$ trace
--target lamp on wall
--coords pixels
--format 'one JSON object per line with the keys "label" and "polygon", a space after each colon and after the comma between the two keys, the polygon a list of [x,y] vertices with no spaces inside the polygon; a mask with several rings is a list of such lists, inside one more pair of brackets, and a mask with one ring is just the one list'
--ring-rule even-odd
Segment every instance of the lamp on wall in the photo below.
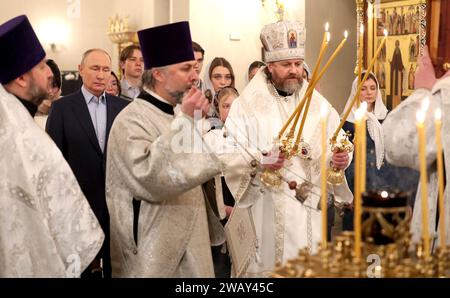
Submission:
{"label": "lamp on wall", "polygon": [[61,52],[67,42],[68,38],[70,35],[69,29],[67,25],[64,21],[58,20],[46,20],[37,26],[37,33],[39,38],[46,50],[53,52],[51,53],[56,53]]}

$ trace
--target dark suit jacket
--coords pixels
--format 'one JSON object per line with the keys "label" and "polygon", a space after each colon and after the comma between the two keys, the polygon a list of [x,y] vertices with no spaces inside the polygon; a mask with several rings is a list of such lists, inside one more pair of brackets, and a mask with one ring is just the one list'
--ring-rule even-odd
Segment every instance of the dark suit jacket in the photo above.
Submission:
{"label": "dark suit jacket", "polygon": [[[87,105],[81,90],[77,92],[66,96],[53,103],[51,109],[46,126],[46,131],[54,141],[59,148],[72,169],[81,188],[105,233],[107,239],[109,239],[109,216],[107,208],[105,194],[106,154],[103,154],[99,145]],[[120,98],[106,94],[107,118],[105,152],[110,129],[115,118],[118,114],[128,103],[128,102]]]}

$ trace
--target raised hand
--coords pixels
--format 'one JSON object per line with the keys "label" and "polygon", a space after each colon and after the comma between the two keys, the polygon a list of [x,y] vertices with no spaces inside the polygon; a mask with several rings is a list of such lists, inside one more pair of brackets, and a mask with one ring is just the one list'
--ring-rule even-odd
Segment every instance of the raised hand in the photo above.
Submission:
{"label": "raised hand", "polygon": [[429,55],[428,46],[424,46],[423,54],[418,60],[418,67],[415,74],[414,88],[417,89],[423,88],[431,90],[434,85],[437,81],[435,71],[431,59]]}
{"label": "raised hand", "polygon": [[182,102],[181,107],[182,112],[188,115],[193,118],[194,118],[194,111],[197,110],[201,110],[202,112],[202,116],[205,116],[209,108],[209,103],[208,101],[201,91],[197,87],[193,86],[184,97]]}

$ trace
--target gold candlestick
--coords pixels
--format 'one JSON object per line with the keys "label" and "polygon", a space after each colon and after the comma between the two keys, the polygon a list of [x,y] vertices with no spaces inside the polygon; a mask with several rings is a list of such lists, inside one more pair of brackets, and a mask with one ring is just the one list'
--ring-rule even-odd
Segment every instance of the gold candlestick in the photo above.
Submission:
{"label": "gold candlestick", "polygon": [[446,216],[445,212],[444,203],[445,205],[444,198],[444,174],[443,157],[441,137],[441,132],[442,124],[441,117],[442,117],[440,108],[435,111],[435,135],[437,151],[437,160],[438,180],[439,192],[438,190],[439,198],[439,234],[440,246],[443,250],[446,245],[445,217]]}
{"label": "gold candlestick", "polygon": [[[307,104],[306,105],[301,124],[299,132],[294,147],[295,152],[297,150],[303,128],[309,109],[310,103],[315,87],[317,83],[317,74],[325,52],[328,46],[330,39],[330,34],[328,31],[328,22],[325,28],[326,30],[321,48],[316,65],[313,72],[312,77],[307,90],[303,99],[302,100],[303,105]],[[295,127],[296,129],[301,113],[302,115],[303,106],[297,113],[293,124],[291,130],[295,132]]]}
{"label": "gold candlestick", "polygon": [[320,111],[321,119],[321,150],[322,148],[321,155],[321,200],[322,222],[322,249],[327,249],[327,203],[328,199],[327,190],[327,161],[327,136],[326,138],[327,130],[327,120],[328,108],[327,103],[322,103]]}
{"label": "gold candlestick", "polygon": [[363,44],[364,30],[364,26],[365,25],[361,24],[360,29],[359,41],[360,47],[359,45],[358,70],[358,83],[362,82],[361,81],[362,72],[363,54]]}
{"label": "gold candlestick", "polygon": [[426,139],[424,125],[425,115],[425,111],[419,110],[417,113],[417,121],[416,125],[418,133],[419,141],[419,148],[420,170],[421,193],[422,213],[422,229],[424,252],[425,257],[430,257],[430,243],[428,215],[428,203],[427,180],[426,149]]}
{"label": "gold candlestick", "polygon": [[355,171],[354,180],[354,240],[355,244],[354,249],[354,254],[356,259],[359,260],[361,259],[361,209],[362,205],[361,178],[361,157],[362,125],[361,125],[364,116],[364,112],[362,107],[355,112],[355,140],[354,138],[355,145],[354,149],[355,155],[354,167]]}
{"label": "gold candlestick", "polygon": [[325,25],[325,30],[317,62],[307,89],[303,98],[292,114],[279,133],[279,139],[283,138],[282,137],[284,132],[291,122],[295,115],[294,123],[291,128],[291,132],[294,133],[300,116],[303,110],[303,108],[307,99],[312,92],[309,91],[314,89],[315,86],[314,81],[315,81],[317,72],[323,58],[323,56],[328,46],[330,38],[329,29],[329,24],[328,21]]}
{"label": "gold candlestick", "polygon": [[[339,52],[340,52],[348,38],[348,33],[346,30],[344,33],[344,38],[333,53],[327,62],[315,81],[314,80],[314,84],[317,84],[321,78],[325,73],[337,56]],[[300,141],[302,133],[305,123],[310,103],[310,101],[311,100],[307,100],[306,105],[304,116],[303,116],[298,135],[295,143],[295,147],[297,147]],[[308,96],[309,99],[311,98],[314,88],[311,88],[310,93]]]}
{"label": "gold candlestick", "polygon": [[[363,42],[364,30],[364,26],[362,23],[360,27],[359,38],[359,44],[358,63],[358,84],[362,83],[361,82],[362,76],[362,72],[363,54]],[[359,107],[359,105],[360,101],[357,101],[357,107]]]}
{"label": "gold candlestick", "polygon": [[374,65],[376,60],[381,52],[382,49],[386,41],[388,35],[387,30],[383,30],[385,35],[369,65],[362,80],[358,86],[357,91],[351,103],[348,108],[345,112],[340,124],[336,130],[333,136],[333,139],[336,140],[340,130],[343,126],[347,119],[356,101],[359,100],[361,89],[364,83],[367,79],[371,70],[372,69]]}
{"label": "gold candlestick", "polygon": [[361,145],[360,143],[361,149],[361,188],[360,186],[361,193],[364,193],[366,189],[366,171],[367,149],[366,134],[367,119],[366,115],[367,111],[367,102],[363,102],[360,107],[363,111],[363,117],[361,121]]}

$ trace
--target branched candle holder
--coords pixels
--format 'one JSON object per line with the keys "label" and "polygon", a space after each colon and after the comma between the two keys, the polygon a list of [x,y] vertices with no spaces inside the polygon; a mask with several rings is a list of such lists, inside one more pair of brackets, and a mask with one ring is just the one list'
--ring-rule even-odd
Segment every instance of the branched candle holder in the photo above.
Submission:
{"label": "branched candle holder", "polygon": [[[311,154],[311,149],[309,145],[305,142],[301,141],[298,145],[294,143],[295,132],[291,129],[288,134],[281,140],[281,144],[279,141],[275,141],[274,148],[278,148],[278,152],[274,153],[282,154],[286,160],[290,160],[292,158],[296,156],[306,159],[310,158]],[[278,187],[283,183],[283,178],[281,170],[274,170],[265,168],[261,176],[261,180],[266,186],[271,187]]]}
{"label": "branched candle holder", "polygon": [[418,243],[412,245],[409,230],[409,224],[411,216],[408,210],[406,193],[390,193],[386,195],[381,192],[364,193],[363,220],[363,234],[362,254],[360,259],[355,257],[354,249],[355,241],[353,232],[346,231],[335,237],[333,242],[327,244],[326,248],[320,246],[317,253],[311,254],[308,249],[301,249],[297,258],[289,261],[283,266],[278,265],[271,276],[278,278],[284,277],[295,278],[303,277],[338,278],[345,277],[362,278],[369,277],[392,278],[437,277],[450,277],[450,246],[436,248],[434,254],[427,256],[424,251],[424,244],[423,239]]}
{"label": "branched candle holder", "polygon": [[[349,153],[353,152],[354,148],[353,144],[351,143],[349,139],[350,134],[348,131],[343,138],[339,141],[337,141],[333,139],[330,141],[331,145],[331,150],[333,153],[340,152],[345,152]],[[330,167],[327,172],[327,181],[332,184],[334,185],[338,185],[342,184],[345,180],[345,175],[343,170],[335,168],[332,165],[330,161]]]}

